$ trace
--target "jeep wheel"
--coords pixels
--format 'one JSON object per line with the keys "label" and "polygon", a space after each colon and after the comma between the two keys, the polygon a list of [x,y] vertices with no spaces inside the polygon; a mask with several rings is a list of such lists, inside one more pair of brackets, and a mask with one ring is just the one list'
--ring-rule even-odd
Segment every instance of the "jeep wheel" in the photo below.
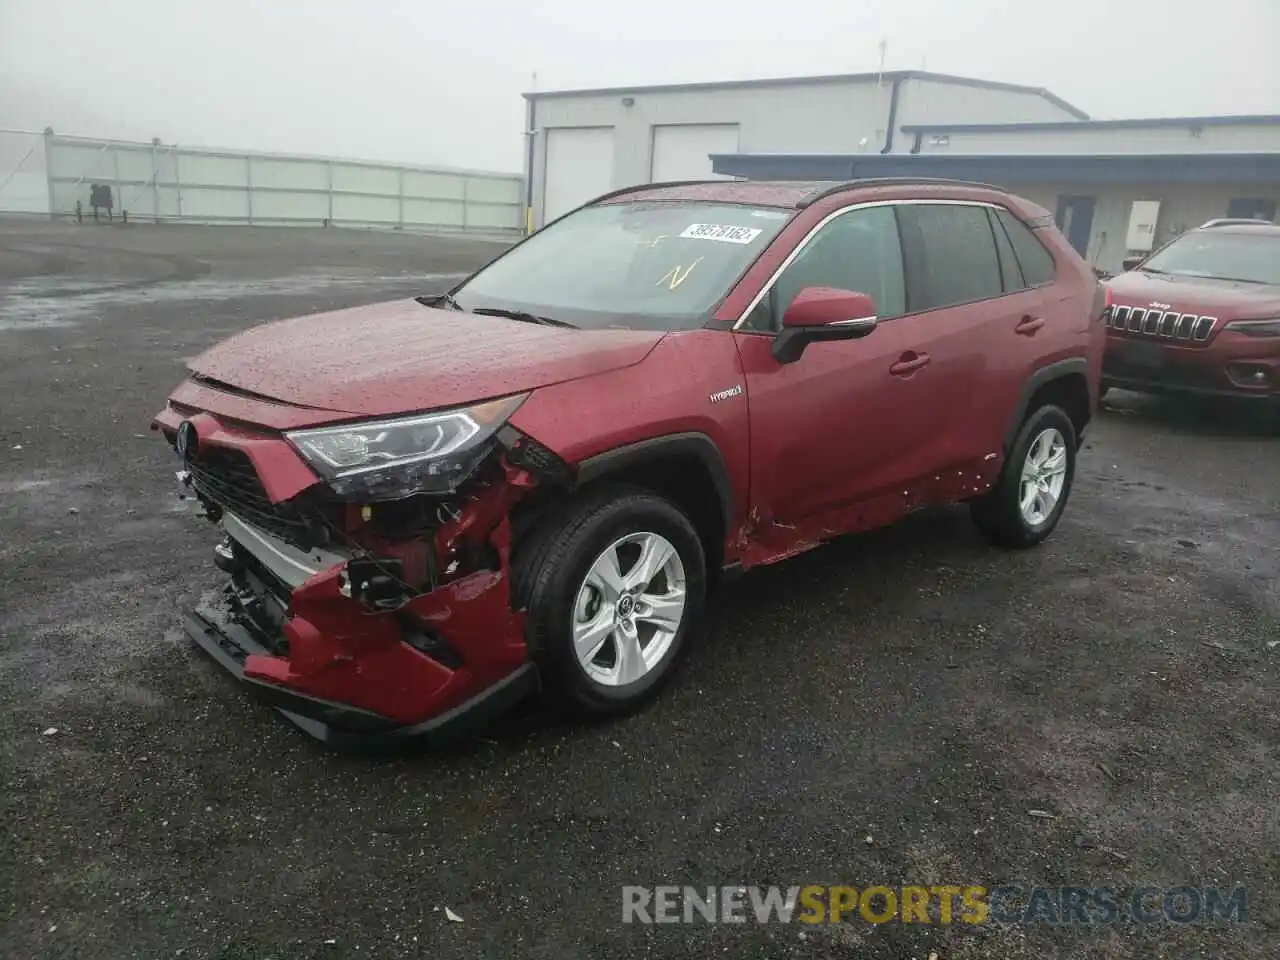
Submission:
{"label": "jeep wheel", "polygon": [[995,544],[1014,548],[1035,546],[1048,537],[1058,523],[1068,498],[1074,477],[1077,445],[1074,427],[1068,415],[1058,406],[1044,406],[1035,410],[1024,423],[1015,441],[998,483],[988,494],[971,504],[971,511],[978,528]]}
{"label": "jeep wheel", "polygon": [[706,581],[704,549],[697,533],[682,511],[657,495],[626,488],[614,488],[576,504],[533,535],[515,559],[513,574],[517,605],[527,610],[526,634],[550,704],[572,713],[602,715],[628,712],[647,700],[673,672],[693,623],[702,610]]}

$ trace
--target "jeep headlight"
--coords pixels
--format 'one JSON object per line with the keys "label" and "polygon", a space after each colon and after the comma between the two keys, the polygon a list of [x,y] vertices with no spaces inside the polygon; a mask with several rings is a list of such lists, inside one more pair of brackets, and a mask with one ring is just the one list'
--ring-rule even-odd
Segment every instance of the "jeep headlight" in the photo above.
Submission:
{"label": "jeep headlight", "polygon": [[1229,321],[1223,329],[1255,337],[1280,337],[1280,318],[1276,319],[1242,320]]}
{"label": "jeep headlight", "polygon": [[345,500],[380,500],[397,499],[419,493],[451,493],[472,474],[492,448],[495,434],[527,398],[527,393],[451,410],[394,419],[362,422],[286,433],[286,438],[313,469],[325,479],[336,495]]}

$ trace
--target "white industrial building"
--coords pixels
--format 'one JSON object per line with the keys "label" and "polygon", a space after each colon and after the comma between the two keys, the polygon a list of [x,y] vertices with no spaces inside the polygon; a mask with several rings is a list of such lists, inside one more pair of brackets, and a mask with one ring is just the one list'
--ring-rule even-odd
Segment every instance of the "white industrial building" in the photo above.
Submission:
{"label": "white industrial building", "polygon": [[1122,259],[1216,216],[1252,216],[1275,219],[1280,193],[1280,116],[1216,117],[1093,121],[1079,109],[1043,89],[916,71],[535,93],[527,94],[526,200],[532,225],[541,225],[603,192],[639,183],[718,176],[758,179],[845,179],[880,176],[956,177],[999,184],[1054,211],[1062,228],[1079,251],[1103,270],[1118,270]]}

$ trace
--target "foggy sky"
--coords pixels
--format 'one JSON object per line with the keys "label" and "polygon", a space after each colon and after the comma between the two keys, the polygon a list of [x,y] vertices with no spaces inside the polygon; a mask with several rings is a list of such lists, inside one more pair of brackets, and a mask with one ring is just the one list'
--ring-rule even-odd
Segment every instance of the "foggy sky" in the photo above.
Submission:
{"label": "foggy sky", "polygon": [[0,0],[0,126],[169,142],[516,171],[521,167],[522,98],[535,71],[540,90],[876,70],[883,38],[887,39],[887,69],[925,69],[1046,87],[1097,118],[1280,112],[1280,0],[781,0],[777,5],[759,0],[417,0]]}

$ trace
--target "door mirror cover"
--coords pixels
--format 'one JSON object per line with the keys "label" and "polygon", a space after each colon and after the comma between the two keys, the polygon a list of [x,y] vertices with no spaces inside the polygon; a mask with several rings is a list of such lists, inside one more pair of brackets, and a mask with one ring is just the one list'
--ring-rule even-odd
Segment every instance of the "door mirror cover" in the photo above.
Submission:
{"label": "door mirror cover", "polygon": [[773,357],[781,365],[799,360],[809,342],[856,339],[871,333],[878,323],[873,299],[868,295],[858,292],[826,287],[806,287],[800,291],[785,312],[780,333],[775,337],[771,351]]}
{"label": "door mirror cover", "polygon": [[810,328],[838,324],[874,323],[876,316],[876,307],[873,298],[864,293],[829,287],[810,286],[802,289],[787,307],[782,320],[783,328]]}

